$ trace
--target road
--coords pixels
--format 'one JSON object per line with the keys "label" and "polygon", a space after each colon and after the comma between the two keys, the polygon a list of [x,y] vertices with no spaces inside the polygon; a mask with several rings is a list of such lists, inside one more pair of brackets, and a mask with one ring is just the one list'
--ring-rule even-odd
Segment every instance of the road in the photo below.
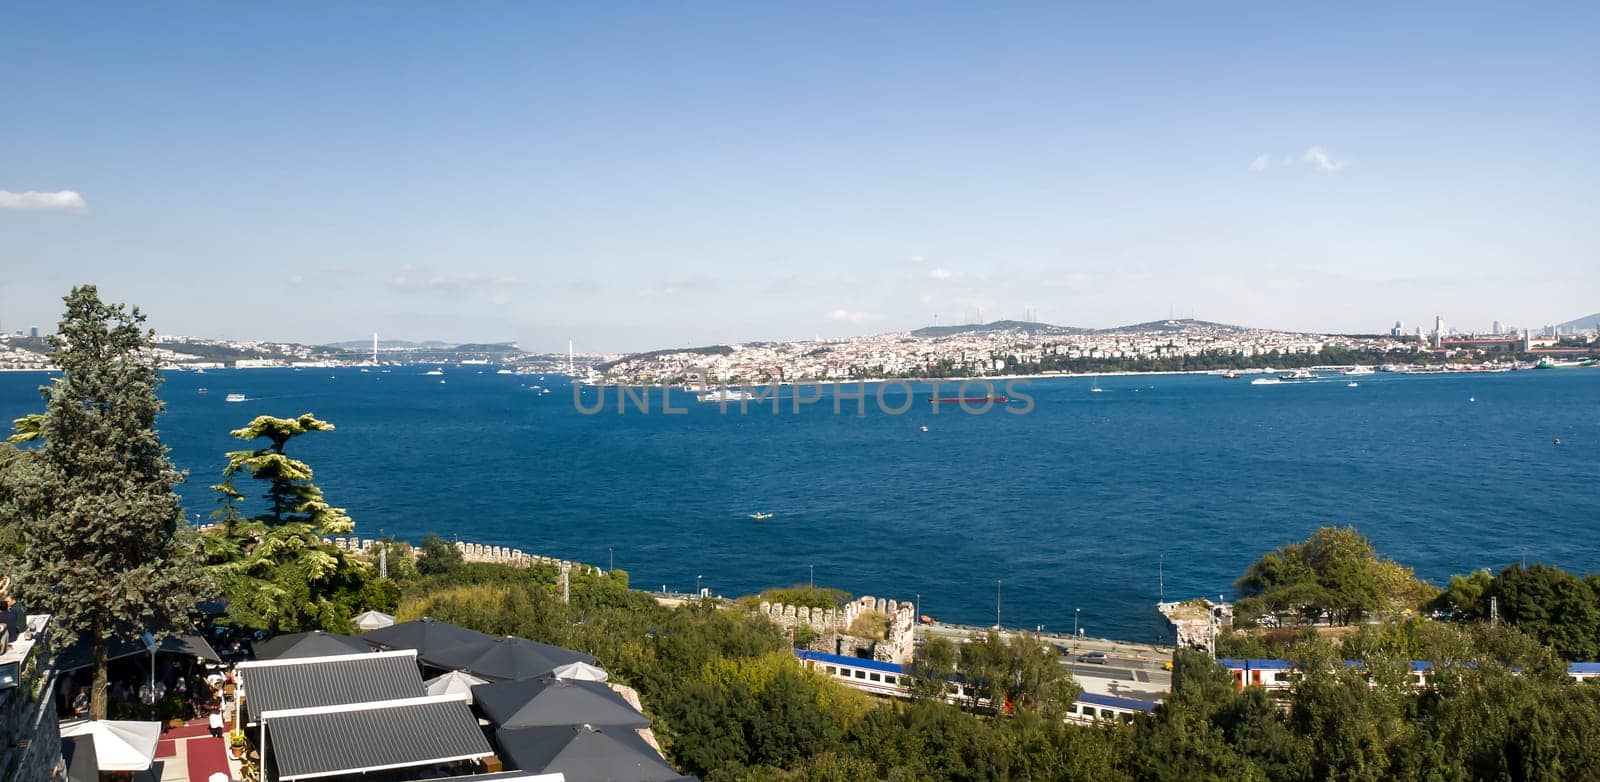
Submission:
{"label": "road", "polygon": [[[1171,686],[1171,673],[1162,667],[1172,660],[1173,648],[1108,639],[1063,636],[1046,633],[1038,636],[1042,641],[1056,647],[1060,651],[1062,663],[1085,691],[1143,700],[1156,700],[1165,697]],[[935,636],[963,642],[975,634],[985,632],[984,628],[937,623],[917,625],[918,639]],[[1078,663],[1075,657],[1088,652],[1102,652],[1107,655],[1105,663]],[[1001,635],[1009,640],[1017,631],[1003,629]]]}

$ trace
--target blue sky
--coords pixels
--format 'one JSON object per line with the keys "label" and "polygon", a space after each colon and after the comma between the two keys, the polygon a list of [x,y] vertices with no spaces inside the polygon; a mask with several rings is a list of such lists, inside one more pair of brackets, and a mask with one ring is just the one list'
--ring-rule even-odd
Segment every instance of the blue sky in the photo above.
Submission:
{"label": "blue sky", "polygon": [[1543,325],[1599,310],[1596,129],[1600,126],[1600,13],[1595,5],[1331,5],[805,4],[611,4],[441,3],[195,4],[154,6],[25,4],[0,11],[0,273],[0,328],[50,325],[69,286],[93,280],[111,297],[141,304],[163,332],[317,341],[387,337],[520,341],[525,347],[624,350],[683,344],[838,335],[1023,315],[1069,325],[1105,326],[1182,314],[1254,326],[1370,332],[1443,314],[1450,323]]}

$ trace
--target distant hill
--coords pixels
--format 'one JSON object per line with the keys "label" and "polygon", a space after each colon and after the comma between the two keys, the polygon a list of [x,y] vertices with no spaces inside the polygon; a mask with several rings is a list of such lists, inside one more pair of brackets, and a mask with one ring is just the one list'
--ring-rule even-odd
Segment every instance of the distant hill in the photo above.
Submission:
{"label": "distant hill", "polygon": [[[379,350],[450,350],[455,349],[474,350],[497,349],[495,350],[516,349],[516,344],[512,342],[488,343],[457,343],[433,340],[419,342],[403,340],[379,340]],[[342,350],[370,350],[372,346],[371,340],[350,340],[323,345],[320,347]]]}
{"label": "distant hill", "polygon": [[1556,325],[1556,329],[1561,332],[1582,331],[1600,331],[1600,313],[1590,315],[1569,321]]}
{"label": "distant hill", "polygon": [[1105,334],[1120,334],[1153,333],[1173,334],[1194,330],[1205,330],[1232,333],[1239,333],[1251,331],[1245,327],[1192,319],[1167,319],[1111,328],[1094,330],[1094,333]]}
{"label": "distant hill", "polygon": [[911,332],[912,336],[923,338],[936,338],[962,334],[978,334],[1011,331],[1021,331],[1033,334],[1058,335],[1069,335],[1087,333],[1087,329],[1054,325],[1045,323],[1011,320],[1001,320],[985,324],[971,324],[924,327]]}
{"label": "distant hill", "polygon": [[598,364],[595,368],[602,372],[623,363],[650,359],[671,354],[686,353],[705,355],[727,355],[733,352],[732,346],[724,345],[713,345],[709,346],[688,348],[673,348],[626,355],[616,360]]}

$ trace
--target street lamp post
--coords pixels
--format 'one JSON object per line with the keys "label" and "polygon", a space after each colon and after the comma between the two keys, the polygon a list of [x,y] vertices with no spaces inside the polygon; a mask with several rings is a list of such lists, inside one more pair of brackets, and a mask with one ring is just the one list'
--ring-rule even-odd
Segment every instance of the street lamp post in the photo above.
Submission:
{"label": "street lamp post", "polygon": [[1073,649],[1075,654],[1078,647],[1079,625],[1079,619],[1081,608],[1075,608],[1074,614]]}

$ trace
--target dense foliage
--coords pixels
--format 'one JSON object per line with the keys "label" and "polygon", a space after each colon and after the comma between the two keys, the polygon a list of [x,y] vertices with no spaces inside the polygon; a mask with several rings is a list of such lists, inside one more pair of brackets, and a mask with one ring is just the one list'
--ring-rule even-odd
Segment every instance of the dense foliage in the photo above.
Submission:
{"label": "dense foliage", "polygon": [[152,336],[139,309],[102,303],[94,286],[80,286],[65,297],[66,310],[51,341],[61,376],[44,389],[45,412],[18,422],[16,440],[38,445],[34,450],[6,453],[3,515],[14,533],[9,544],[18,562],[13,588],[30,610],[55,614],[54,628],[67,639],[92,638],[95,678],[89,713],[99,719],[107,715],[106,667],[108,646],[113,640],[137,638],[144,630],[158,633],[180,627],[196,604],[202,582],[174,487],[183,480],[154,427],[163,406],[158,396],[160,379],[151,354]]}
{"label": "dense foliage", "polygon": [[[220,495],[219,528],[201,536],[210,572],[228,601],[227,620],[234,625],[290,632],[318,629],[343,632],[350,630],[350,617],[367,607],[390,602],[375,579],[372,565],[325,541],[330,536],[349,534],[355,525],[344,509],[331,506],[313,481],[313,470],[305,462],[289,457],[284,450],[290,440],[308,433],[333,430],[334,426],[307,413],[291,420],[262,415],[230,434],[243,441],[266,440],[265,446],[228,453],[222,481],[212,488]],[[247,517],[241,509],[248,496],[235,484],[241,474],[265,483],[263,511]]]}
{"label": "dense foliage", "polygon": [[1352,527],[1322,527],[1303,543],[1291,543],[1265,555],[1245,572],[1237,584],[1244,597],[1236,606],[1237,615],[1247,622],[1267,615],[1278,621],[1292,620],[1346,624],[1376,615],[1389,615],[1415,608],[1434,595],[1435,589],[1415,578],[1411,569],[1379,557],[1369,541]]}

